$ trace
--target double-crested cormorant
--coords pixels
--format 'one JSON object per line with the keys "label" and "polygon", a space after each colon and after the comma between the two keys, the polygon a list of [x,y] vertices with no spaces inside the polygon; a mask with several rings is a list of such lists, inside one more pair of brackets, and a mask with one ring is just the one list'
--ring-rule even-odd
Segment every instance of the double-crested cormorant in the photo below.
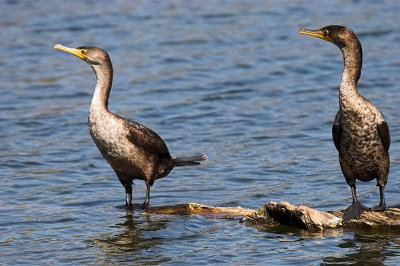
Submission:
{"label": "double-crested cormorant", "polygon": [[339,102],[339,110],[336,115],[332,130],[333,139],[335,146],[339,153],[339,160],[342,172],[352,192],[353,204],[347,209],[342,221],[344,223],[351,219],[358,218],[364,210],[371,210],[364,206],[358,201],[356,193],[356,179],[363,181],[370,181],[376,178],[380,193],[380,202],[378,206],[372,208],[372,210],[386,210],[386,205],[384,193],[384,189],[387,182],[390,164],[389,155],[388,151],[390,146],[390,134],[388,126],[381,112],[372,104],[357,92],[357,83],[361,75],[362,61],[362,47],[355,33],[349,28],[345,26],[332,25],[316,30],[299,29],[299,33],[314,36],[333,43],[342,51],[344,62],[344,68],[340,85]]}
{"label": "double-crested cormorant", "polygon": [[69,48],[58,44],[53,47],[62,50],[72,54],[83,60],[91,66],[95,73],[97,78],[97,82],[91,103],[88,122],[91,135],[93,140],[103,156],[113,169],[124,187],[126,192],[126,206],[132,206],[132,183],[133,179],[140,179],[145,181],[147,187],[146,198],[142,206],[145,207],[149,205],[150,197],[150,188],[153,184],[155,180],[167,176],[174,166],[197,165],[201,161],[208,160],[206,155],[184,158],[171,157],[168,149],[164,141],[152,130],[136,122],[121,117],[113,113],[108,110],[108,101],[113,79],[113,70],[111,61],[107,52],[100,48],[89,46],[83,46],[76,48]]}

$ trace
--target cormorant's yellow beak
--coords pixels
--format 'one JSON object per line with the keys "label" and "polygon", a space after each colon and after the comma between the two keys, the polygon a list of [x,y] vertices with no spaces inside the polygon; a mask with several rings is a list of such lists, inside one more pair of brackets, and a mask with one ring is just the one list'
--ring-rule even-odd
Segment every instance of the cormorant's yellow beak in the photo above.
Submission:
{"label": "cormorant's yellow beak", "polygon": [[329,36],[329,32],[326,30],[315,30],[301,29],[297,32],[300,34],[303,34],[312,36],[323,39],[324,40],[331,42],[333,42],[332,38]]}
{"label": "cormorant's yellow beak", "polygon": [[85,53],[87,52],[83,49],[71,48],[63,46],[59,44],[57,44],[53,47],[56,49],[59,49],[67,52],[72,54],[85,61],[88,59]]}

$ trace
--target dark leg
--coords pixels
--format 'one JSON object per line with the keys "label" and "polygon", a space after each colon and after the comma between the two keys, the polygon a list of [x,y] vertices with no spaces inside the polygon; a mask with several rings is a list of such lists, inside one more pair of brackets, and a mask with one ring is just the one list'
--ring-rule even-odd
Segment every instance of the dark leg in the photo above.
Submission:
{"label": "dark leg", "polygon": [[151,184],[150,186],[149,182],[146,181],[146,186],[147,188],[146,193],[146,197],[144,202],[142,206],[142,208],[147,208],[149,206],[150,198],[150,190]]}
{"label": "dark leg", "polygon": [[363,212],[370,209],[366,207],[359,202],[357,198],[355,185],[351,187],[353,201],[352,205],[347,208],[343,216],[342,223],[344,224],[350,220],[353,219],[359,219],[359,218]]}
{"label": "dark leg", "polygon": [[377,186],[379,186],[380,196],[380,201],[379,205],[372,208],[372,210],[377,211],[383,211],[387,209],[386,203],[385,200],[384,190],[384,186],[380,185]]}
{"label": "dark leg", "polygon": [[358,201],[356,193],[356,188],[355,186],[351,186],[352,195],[353,201],[353,205],[355,205],[360,208],[363,209],[368,210],[371,209],[366,207]]}
{"label": "dark leg", "polygon": [[126,206],[128,207],[132,207],[132,187],[131,185],[127,185],[125,186],[126,196]]}
{"label": "dark leg", "polygon": [[355,186],[351,186],[352,197],[353,203],[353,204],[358,201],[356,193],[356,187]]}

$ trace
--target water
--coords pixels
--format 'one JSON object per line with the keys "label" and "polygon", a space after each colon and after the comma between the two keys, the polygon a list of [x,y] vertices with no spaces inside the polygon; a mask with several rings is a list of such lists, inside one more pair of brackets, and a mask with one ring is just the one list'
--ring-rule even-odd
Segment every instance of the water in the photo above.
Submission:
{"label": "water", "polygon": [[[87,127],[87,115],[95,80],[92,70],[76,57],[51,48],[57,43],[69,46],[96,45],[108,50],[113,61],[115,76],[110,101],[110,110],[149,126],[165,139],[173,155],[189,155],[205,152],[210,160],[201,167],[175,169],[169,176],[156,182],[152,189],[152,206],[193,202],[217,206],[239,206],[256,209],[268,201],[287,201],[326,210],[346,208],[351,202],[351,193],[340,171],[336,151],[331,139],[331,125],[338,106],[338,88],[342,67],[342,55],[334,45],[296,33],[299,28],[317,28],[331,24],[346,24],[357,32],[364,48],[364,63],[359,91],[380,108],[389,124],[392,136],[390,177],[386,192],[389,205],[399,204],[400,172],[399,65],[400,67],[399,1],[237,1],[222,1],[2,1],[0,21],[0,129],[0,244],[1,264],[160,264],[308,264],[354,263],[376,265],[398,263],[400,255],[400,238],[399,234],[343,230],[321,233],[311,233],[288,227],[247,227],[235,220],[218,220],[195,216],[174,216],[131,214],[125,212],[123,188],[92,142]],[[377,205],[379,194],[373,182],[358,185],[359,199],[368,206]],[[145,183],[139,180],[134,186],[134,204],[141,204],[145,195]]]}

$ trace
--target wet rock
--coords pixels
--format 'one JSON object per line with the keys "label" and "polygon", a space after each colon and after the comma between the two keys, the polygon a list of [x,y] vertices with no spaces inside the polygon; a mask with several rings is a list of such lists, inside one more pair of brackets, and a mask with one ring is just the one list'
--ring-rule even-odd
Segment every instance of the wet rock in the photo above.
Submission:
{"label": "wet rock", "polygon": [[355,229],[362,229],[382,231],[387,230],[392,231],[400,231],[400,206],[392,207],[385,211],[365,211],[360,215],[359,219],[352,219],[343,225],[342,224],[342,220],[345,210],[331,211],[325,212],[316,210],[303,205],[297,206],[291,204],[287,202],[268,202],[253,214],[244,217],[242,220],[250,225],[291,225],[298,228],[316,231],[322,231],[326,229],[344,228]]}
{"label": "wet rock", "polygon": [[313,209],[303,205],[295,206],[287,202],[268,202],[254,213],[244,218],[243,221],[249,224],[267,224],[274,225],[278,224],[287,225],[291,225],[300,228],[310,230],[320,231],[331,228],[336,228],[341,226],[341,218],[335,216],[329,213]]}
{"label": "wet rock", "polygon": [[303,205],[296,206],[286,202],[268,202],[257,210],[241,208],[242,207],[219,207],[207,206],[202,204],[194,203],[160,206],[152,206],[148,208],[144,214],[149,213],[153,213],[177,215],[191,215],[198,214],[208,218],[227,219],[239,219],[247,225],[253,226],[260,225],[290,225],[302,229],[313,231],[323,231],[328,229],[345,228],[360,229],[400,231],[400,206],[392,207],[387,210],[382,212],[374,211],[364,211],[358,219],[353,219],[342,225],[342,220],[345,210],[331,211],[326,212],[317,210]]}
{"label": "wet rock", "polygon": [[[373,230],[380,231],[390,231],[394,232],[395,231],[400,232],[400,210],[399,206],[395,207],[391,207],[384,211],[366,211],[362,213],[359,219],[353,219],[344,224],[344,228],[352,228]],[[335,215],[343,215],[344,211],[343,209],[342,211],[332,212]]]}
{"label": "wet rock", "polygon": [[186,204],[171,205],[161,206],[149,207],[148,212],[151,213],[169,214],[182,215],[186,215],[199,214],[206,217],[223,219],[238,218],[249,215],[256,211],[252,209],[247,209],[239,207],[214,207],[201,204],[197,203],[188,203]]}

